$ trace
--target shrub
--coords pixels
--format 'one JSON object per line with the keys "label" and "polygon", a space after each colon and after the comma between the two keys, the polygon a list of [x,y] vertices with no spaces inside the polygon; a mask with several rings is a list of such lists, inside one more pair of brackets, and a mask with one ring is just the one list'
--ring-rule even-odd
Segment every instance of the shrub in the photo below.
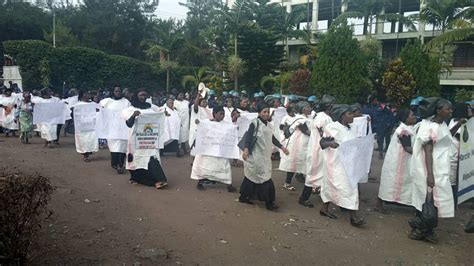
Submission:
{"label": "shrub", "polygon": [[47,204],[53,189],[48,178],[36,174],[31,176],[19,174],[0,172],[0,265],[7,264],[25,264],[33,238],[39,229],[42,217],[47,211]]}
{"label": "shrub", "polygon": [[387,98],[398,107],[406,106],[408,102],[415,94],[415,89],[416,83],[413,78],[413,77],[404,67],[400,59],[394,59],[390,64],[383,76],[383,80],[382,84],[386,92]]}

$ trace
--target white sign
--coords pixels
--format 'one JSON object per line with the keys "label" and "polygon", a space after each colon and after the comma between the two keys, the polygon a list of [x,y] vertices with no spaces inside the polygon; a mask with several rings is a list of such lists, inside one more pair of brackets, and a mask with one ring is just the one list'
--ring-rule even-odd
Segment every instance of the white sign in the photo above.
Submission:
{"label": "white sign", "polygon": [[215,122],[208,120],[204,120],[199,123],[198,126],[194,149],[192,151],[192,155],[197,155],[201,154],[220,158],[235,159],[239,159],[238,138],[238,131],[235,125],[223,122]]}
{"label": "white sign", "polygon": [[56,103],[37,103],[34,105],[33,120],[33,124],[45,123],[54,124],[65,124],[65,108],[66,108],[65,104],[61,102]]}
{"label": "white sign", "polygon": [[162,148],[162,143],[159,138],[162,136],[164,128],[164,113],[154,113],[152,114],[144,114],[140,115],[136,118],[134,130],[132,140],[133,138],[135,149],[138,150],[151,150],[152,154],[156,150]]}
{"label": "white sign", "polygon": [[373,134],[367,136],[354,139],[340,143],[340,146],[336,149],[338,149],[339,158],[342,163],[347,176],[350,180],[352,187],[355,187],[361,179],[366,177],[370,170],[370,166],[372,157],[373,149]]}
{"label": "white sign", "polygon": [[458,191],[457,195],[458,199],[458,204],[466,201],[474,197],[474,119],[470,118],[466,124],[462,126],[461,131],[460,137],[461,137],[460,143],[459,156],[459,166],[458,187]]}
{"label": "white sign", "polygon": [[364,115],[361,117],[355,117],[351,126],[353,126],[357,129],[357,133],[358,137],[362,137],[372,134],[372,130],[370,120],[368,119],[369,117],[368,115]]}
{"label": "white sign", "polygon": [[248,129],[252,120],[258,117],[258,113],[241,113],[239,118],[237,119],[236,124],[238,127],[238,135],[239,139],[242,138],[245,133]]}
{"label": "white sign", "polygon": [[125,121],[121,116],[121,111],[109,109],[102,108],[98,114],[97,118],[96,129],[96,134],[98,138],[103,139],[109,139],[128,140],[128,128]]}
{"label": "white sign", "polygon": [[84,132],[91,132],[95,131],[96,125],[96,121],[97,117],[96,110],[97,105],[95,104],[82,104],[80,105],[76,105],[74,108],[74,124],[75,132],[81,133]]}

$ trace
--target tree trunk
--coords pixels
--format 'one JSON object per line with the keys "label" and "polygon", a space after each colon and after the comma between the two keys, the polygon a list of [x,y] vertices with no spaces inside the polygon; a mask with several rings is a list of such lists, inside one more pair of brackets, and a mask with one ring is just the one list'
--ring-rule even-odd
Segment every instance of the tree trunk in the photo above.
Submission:
{"label": "tree trunk", "polygon": [[[237,59],[238,55],[238,37],[237,32],[234,37],[234,54],[236,57]],[[238,73],[236,73],[234,80],[234,90],[237,91],[238,91],[239,84],[238,83]]]}
{"label": "tree trunk", "polygon": [[366,14],[366,16],[364,16],[363,27],[363,35],[367,35],[367,30],[369,18]]}
{"label": "tree trunk", "polygon": [[[166,87],[166,91],[169,92],[169,86],[170,70],[168,65],[167,72]],[[167,61],[169,62],[170,59],[169,52],[167,56]]]}

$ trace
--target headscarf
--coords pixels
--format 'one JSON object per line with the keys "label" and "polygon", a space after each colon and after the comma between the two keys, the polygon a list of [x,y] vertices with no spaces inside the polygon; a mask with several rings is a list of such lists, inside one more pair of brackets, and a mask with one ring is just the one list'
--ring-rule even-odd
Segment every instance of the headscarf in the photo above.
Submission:
{"label": "headscarf", "polygon": [[319,104],[321,111],[325,111],[328,107],[332,105],[336,102],[336,98],[330,95],[323,95],[323,96],[320,101]]}
{"label": "headscarf", "polygon": [[355,104],[350,105],[350,112],[352,112],[361,111],[362,109],[361,105],[359,103],[355,103]]}
{"label": "headscarf", "polygon": [[141,92],[146,92],[146,90],[142,89],[141,89],[132,95],[131,100],[131,105],[136,108],[143,109],[147,109],[151,107],[151,104],[146,102],[140,102],[139,97],[138,99],[138,94]]}
{"label": "headscarf", "polygon": [[213,114],[215,114],[219,112],[224,112],[224,109],[222,105],[217,105],[219,106],[214,107],[212,111]]}
{"label": "headscarf", "polygon": [[301,114],[302,114],[302,111],[305,107],[310,106],[309,102],[305,101],[301,101],[296,104],[298,112]]}
{"label": "headscarf", "polygon": [[470,105],[466,103],[462,102],[463,103],[458,103],[455,105],[453,113],[452,118],[458,119],[465,118],[469,118],[468,115],[468,110],[470,107]]}
{"label": "headscarf", "polygon": [[260,113],[263,109],[268,108],[269,108],[269,105],[268,104],[264,102],[261,102],[257,104],[256,108],[258,113]]}
{"label": "headscarf", "polygon": [[451,103],[447,100],[442,98],[436,97],[430,97],[425,99],[424,99],[419,103],[419,107],[418,111],[421,118],[425,119],[434,115],[435,115],[437,110],[442,107],[447,105],[451,107]]}
{"label": "headscarf", "polygon": [[333,107],[331,111],[331,117],[334,122],[340,121],[342,115],[345,113],[350,111],[350,106],[346,104],[335,104],[337,105],[333,105]]}
{"label": "headscarf", "polygon": [[400,122],[405,124],[408,117],[411,111],[410,109],[403,109],[399,110],[399,111],[397,115],[397,117],[399,121]]}

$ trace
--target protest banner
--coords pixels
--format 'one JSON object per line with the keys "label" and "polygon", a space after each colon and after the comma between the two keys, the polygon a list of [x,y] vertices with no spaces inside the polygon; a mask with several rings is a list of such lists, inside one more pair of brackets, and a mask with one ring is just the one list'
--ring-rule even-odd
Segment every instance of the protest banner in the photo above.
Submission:
{"label": "protest banner", "polygon": [[459,154],[458,186],[458,190],[457,194],[458,200],[458,204],[466,201],[474,197],[474,119],[470,118],[466,124],[461,127]]}
{"label": "protest banner", "polygon": [[164,120],[164,113],[152,113],[150,114],[143,114],[139,115],[136,119],[136,123],[133,134],[132,138],[134,142],[135,148],[137,150],[154,150],[158,149],[163,148],[163,143],[160,139],[163,134],[165,121]]}
{"label": "protest banner", "polygon": [[371,134],[364,137],[357,138],[347,141],[340,143],[339,147],[337,148],[339,157],[342,163],[347,176],[350,180],[350,182],[353,187],[357,186],[358,182],[362,179],[366,177],[370,170],[371,161],[372,157],[374,143],[373,142],[374,136]]}
{"label": "protest banner", "polygon": [[235,125],[223,122],[215,122],[208,120],[204,120],[199,123],[198,126],[194,149],[192,151],[192,155],[205,155],[230,159],[239,159],[238,138],[238,133],[237,126]]}
{"label": "protest banner", "polygon": [[104,139],[108,139],[127,140],[128,138],[128,128],[125,121],[121,116],[121,111],[109,109],[102,108],[98,114],[97,118],[96,129],[96,134],[98,138]]}
{"label": "protest banner", "polygon": [[248,129],[252,120],[258,117],[258,113],[241,113],[239,118],[237,119],[236,124],[238,128],[238,137],[239,139],[242,138],[245,133]]}
{"label": "protest banner", "polygon": [[67,110],[65,103],[61,102],[55,103],[37,103],[34,105],[33,120],[33,124],[45,123],[54,124],[64,124],[66,119],[65,113]]}
{"label": "protest banner", "polygon": [[97,113],[96,114],[97,105],[95,104],[90,103],[88,104],[84,104],[76,105],[74,108],[74,125],[75,131],[79,133],[86,132],[90,132],[95,131],[96,127]]}

